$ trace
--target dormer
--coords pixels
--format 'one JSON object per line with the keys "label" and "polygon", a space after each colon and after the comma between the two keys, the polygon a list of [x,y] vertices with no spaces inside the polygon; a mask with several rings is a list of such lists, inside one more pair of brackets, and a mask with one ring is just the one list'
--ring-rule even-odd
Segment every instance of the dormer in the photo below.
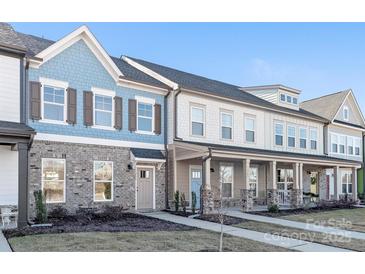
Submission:
{"label": "dormer", "polygon": [[266,85],[264,86],[242,87],[241,90],[248,92],[254,95],[272,103],[280,106],[289,108],[299,110],[299,96],[302,91],[292,88],[281,85]]}

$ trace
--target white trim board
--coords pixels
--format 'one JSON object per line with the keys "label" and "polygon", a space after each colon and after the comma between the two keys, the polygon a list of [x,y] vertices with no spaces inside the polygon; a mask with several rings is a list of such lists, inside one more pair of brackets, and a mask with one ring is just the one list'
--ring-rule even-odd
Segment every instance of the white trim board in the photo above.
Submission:
{"label": "white trim board", "polygon": [[34,139],[36,140],[60,142],[85,144],[110,146],[125,147],[141,148],[152,149],[164,150],[164,144],[145,143],[141,142],[136,142],[126,141],[107,139],[98,138],[84,137],[76,136],[62,135],[42,133],[37,133]]}

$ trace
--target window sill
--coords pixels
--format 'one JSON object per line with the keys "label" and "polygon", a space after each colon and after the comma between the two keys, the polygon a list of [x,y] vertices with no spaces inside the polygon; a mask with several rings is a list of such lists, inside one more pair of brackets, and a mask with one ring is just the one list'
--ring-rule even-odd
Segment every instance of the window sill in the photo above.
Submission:
{"label": "window sill", "polygon": [[112,202],[115,200],[112,199],[110,200],[93,200],[93,202],[98,203]]}
{"label": "window sill", "polygon": [[138,134],[149,135],[156,135],[154,132],[150,131],[142,131],[138,130],[134,132]]}
{"label": "window sill", "polygon": [[53,201],[51,202],[46,202],[46,204],[65,204],[65,201]]}
{"label": "window sill", "polygon": [[112,131],[116,129],[113,127],[105,126],[93,125],[92,128],[99,129],[108,130]]}
{"label": "window sill", "polygon": [[41,119],[37,121],[40,121],[38,122],[51,124],[64,125],[70,125],[67,122],[63,121],[53,120],[45,119]]}

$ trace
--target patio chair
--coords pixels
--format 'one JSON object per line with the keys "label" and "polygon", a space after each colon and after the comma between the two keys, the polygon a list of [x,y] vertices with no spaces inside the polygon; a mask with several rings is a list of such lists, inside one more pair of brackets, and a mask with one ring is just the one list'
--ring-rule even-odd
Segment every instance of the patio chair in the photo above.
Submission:
{"label": "patio chair", "polygon": [[12,212],[12,209],[9,207],[2,207],[0,210],[1,214],[2,222],[3,227],[5,227],[5,224],[9,226],[11,223],[11,217],[14,217],[15,219],[15,224],[16,222],[17,216],[17,212]]}

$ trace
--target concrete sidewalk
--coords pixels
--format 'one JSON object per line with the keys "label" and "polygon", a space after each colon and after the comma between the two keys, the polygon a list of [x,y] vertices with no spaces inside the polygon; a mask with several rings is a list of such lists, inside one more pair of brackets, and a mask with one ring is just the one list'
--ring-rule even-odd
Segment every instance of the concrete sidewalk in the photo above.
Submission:
{"label": "concrete sidewalk", "polygon": [[[310,252],[349,252],[350,250],[343,249],[320,244],[299,240],[264,233],[238,228],[232,226],[224,225],[223,228],[224,233],[230,235],[248,239],[289,249],[297,251]],[[195,219],[177,216],[166,212],[153,212],[151,213],[143,213],[143,215],[163,220],[185,225],[215,232],[221,232],[221,225],[216,223]]]}
{"label": "concrete sidewalk", "polygon": [[12,251],[8,243],[1,230],[0,231],[0,252],[12,252]]}
{"label": "concrete sidewalk", "polygon": [[313,224],[287,220],[283,219],[276,218],[257,215],[245,213],[238,211],[228,211],[225,215],[242,219],[267,223],[285,226],[286,227],[295,228],[315,232],[325,233],[338,236],[351,238],[356,239],[365,240],[365,233],[357,232],[356,231],[344,230],[336,228],[317,225]]}

